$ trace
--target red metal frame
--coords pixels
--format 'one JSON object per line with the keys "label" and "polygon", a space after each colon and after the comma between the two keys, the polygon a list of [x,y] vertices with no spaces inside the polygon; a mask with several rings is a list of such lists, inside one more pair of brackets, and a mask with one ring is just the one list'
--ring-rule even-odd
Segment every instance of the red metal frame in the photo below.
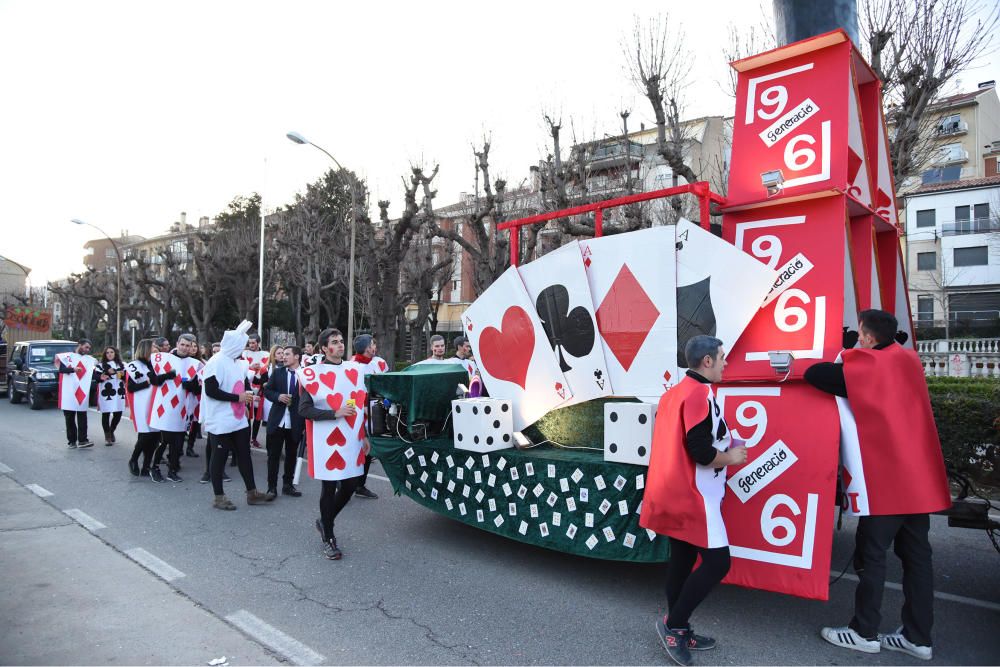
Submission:
{"label": "red metal frame", "polygon": [[595,212],[595,238],[603,236],[603,214],[604,210],[630,204],[683,194],[691,194],[699,199],[701,226],[708,229],[711,202],[725,204],[725,198],[711,191],[708,181],[697,182],[651,192],[635,194],[536,215],[514,220],[502,222],[497,225],[498,230],[511,230],[510,239],[510,255],[511,265],[517,266],[519,262],[519,252],[520,230],[522,226],[546,222],[556,219]]}

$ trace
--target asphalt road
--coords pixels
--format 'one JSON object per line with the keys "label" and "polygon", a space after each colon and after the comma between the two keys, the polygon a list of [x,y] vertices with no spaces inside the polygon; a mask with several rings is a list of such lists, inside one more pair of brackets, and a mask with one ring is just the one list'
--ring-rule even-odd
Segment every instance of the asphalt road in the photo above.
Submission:
{"label": "asphalt road", "polygon": [[[223,512],[211,509],[211,487],[197,483],[205,460],[184,458],[181,484],[158,484],[129,475],[126,464],[135,437],[127,420],[118,428],[118,445],[71,451],[65,446],[62,414],[53,407],[37,412],[3,402],[0,412],[0,471],[22,485],[36,484],[54,494],[44,499],[59,509],[78,508],[104,525],[93,534],[122,553],[141,548],[178,571],[168,584],[217,617],[258,638],[279,656],[299,645],[299,655],[318,655],[331,664],[668,664],[652,628],[665,604],[662,589],[664,566],[624,564],[574,557],[509,541],[441,517],[403,497],[394,496],[385,479],[371,479],[369,484],[382,498],[372,501],[355,498],[337,521],[337,534],[346,557],[340,562],[325,561],[314,525],[320,484],[305,480],[302,499],[280,497],[269,506],[246,507],[238,474],[226,486],[239,511]],[[697,664],[908,664],[915,661],[899,653],[865,655],[831,647],[817,636],[821,625],[846,623],[851,613],[854,583],[846,578],[833,586],[827,603],[726,586],[718,588],[692,619],[698,632],[718,637],[719,648],[696,656]],[[982,532],[948,528],[940,516],[932,519],[936,587],[935,664],[1000,664],[1000,557]],[[895,629],[902,598],[898,588],[885,591],[883,632]],[[850,558],[853,522],[835,536],[833,561],[838,570]],[[258,485],[264,487],[264,455],[254,455]],[[99,415],[90,413],[91,435],[100,435]],[[888,581],[900,582],[899,564],[891,562]],[[248,613],[266,625],[247,626]]]}

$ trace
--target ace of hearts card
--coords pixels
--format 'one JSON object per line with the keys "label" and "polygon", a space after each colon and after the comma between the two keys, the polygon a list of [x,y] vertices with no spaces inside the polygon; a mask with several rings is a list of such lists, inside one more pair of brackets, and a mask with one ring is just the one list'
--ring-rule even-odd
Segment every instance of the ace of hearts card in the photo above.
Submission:
{"label": "ace of hearts card", "polygon": [[363,473],[365,458],[364,448],[367,395],[364,383],[365,366],[356,362],[346,361],[338,365],[321,363],[298,369],[296,373],[300,390],[309,393],[316,408],[335,412],[353,399],[357,412],[354,416],[325,420],[307,420],[305,429],[308,467],[310,474],[314,479],[327,480],[339,480],[354,477]]}

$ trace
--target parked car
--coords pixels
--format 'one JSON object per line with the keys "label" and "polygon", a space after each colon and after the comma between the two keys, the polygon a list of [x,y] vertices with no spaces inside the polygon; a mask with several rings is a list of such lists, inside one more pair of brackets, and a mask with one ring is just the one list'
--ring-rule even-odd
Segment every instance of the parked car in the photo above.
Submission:
{"label": "parked car", "polygon": [[58,374],[55,364],[55,355],[76,350],[76,343],[72,341],[58,340],[38,340],[15,343],[7,371],[7,392],[9,401],[16,404],[26,399],[32,410],[43,409],[46,400],[56,399],[58,390]]}

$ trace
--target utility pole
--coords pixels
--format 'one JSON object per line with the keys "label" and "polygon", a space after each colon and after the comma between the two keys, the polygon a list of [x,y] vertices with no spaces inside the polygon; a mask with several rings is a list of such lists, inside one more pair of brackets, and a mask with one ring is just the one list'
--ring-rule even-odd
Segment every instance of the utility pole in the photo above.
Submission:
{"label": "utility pole", "polygon": [[856,0],[825,0],[821,3],[814,0],[773,0],[777,42],[781,46],[840,28],[844,29],[854,44],[859,45],[859,38]]}

